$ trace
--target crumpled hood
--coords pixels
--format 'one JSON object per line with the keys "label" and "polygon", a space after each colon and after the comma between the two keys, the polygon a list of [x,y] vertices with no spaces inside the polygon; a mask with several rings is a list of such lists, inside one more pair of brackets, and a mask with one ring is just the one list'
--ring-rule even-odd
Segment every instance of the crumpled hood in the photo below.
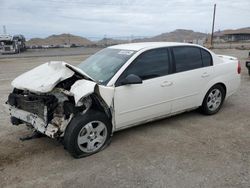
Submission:
{"label": "crumpled hood", "polygon": [[60,82],[74,75],[74,71],[67,67],[67,65],[74,68],[72,65],[68,65],[66,62],[60,61],[52,61],[41,65],[19,76],[12,81],[12,86],[15,88],[24,90],[28,90],[32,92],[39,93],[44,93],[49,92]]}
{"label": "crumpled hood", "polygon": [[[73,94],[76,106],[80,100],[84,97],[94,93],[97,85],[93,78],[92,78],[80,69],[65,62],[61,61],[52,61],[41,65],[19,76],[13,80],[11,84],[15,88],[23,90],[27,90],[31,92],[40,94],[45,93],[51,92],[57,84],[68,78],[72,77],[76,73],[82,75],[83,79],[78,80],[71,86],[70,93]],[[98,92],[108,106],[111,106],[113,97],[114,89],[113,87],[98,86]]]}

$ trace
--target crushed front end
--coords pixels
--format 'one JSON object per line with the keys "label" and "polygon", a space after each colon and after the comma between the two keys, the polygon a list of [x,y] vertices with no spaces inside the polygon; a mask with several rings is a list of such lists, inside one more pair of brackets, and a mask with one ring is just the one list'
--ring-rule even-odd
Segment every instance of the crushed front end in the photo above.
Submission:
{"label": "crushed front end", "polygon": [[9,94],[8,99],[5,105],[11,118],[11,123],[14,125],[25,124],[35,130],[52,138],[58,138],[63,137],[66,129],[72,118],[79,113],[83,114],[91,108],[100,108],[98,104],[104,104],[99,96],[95,93],[96,83],[86,77],[74,67],[63,62],[49,62],[27,72],[14,79],[12,83],[13,89],[12,93]]}
{"label": "crushed front end", "polygon": [[37,94],[22,90],[14,89],[12,93],[9,96],[6,105],[9,111],[11,118],[11,123],[14,125],[25,124],[46,135],[53,138],[59,137],[63,136],[63,134],[65,127],[69,122],[71,118],[72,111],[71,110],[71,106],[74,106],[73,101],[71,103],[71,97],[66,95],[59,91],[59,89],[54,91],[47,94]]}

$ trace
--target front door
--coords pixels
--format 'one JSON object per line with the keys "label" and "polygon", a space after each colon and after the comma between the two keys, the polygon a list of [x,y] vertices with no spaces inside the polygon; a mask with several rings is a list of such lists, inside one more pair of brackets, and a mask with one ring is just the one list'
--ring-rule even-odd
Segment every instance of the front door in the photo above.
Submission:
{"label": "front door", "polygon": [[[170,99],[172,83],[168,81],[168,75],[170,71],[169,53],[167,48],[160,48],[147,51],[143,53],[133,61],[120,77],[117,82],[116,85],[114,97],[115,119],[116,129],[120,129],[130,125],[137,124],[144,121],[151,120],[158,117],[168,114],[171,110],[171,101]],[[122,85],[122,80],[131,74],[139,76],[143,81],[141,84],[136,84]]]}

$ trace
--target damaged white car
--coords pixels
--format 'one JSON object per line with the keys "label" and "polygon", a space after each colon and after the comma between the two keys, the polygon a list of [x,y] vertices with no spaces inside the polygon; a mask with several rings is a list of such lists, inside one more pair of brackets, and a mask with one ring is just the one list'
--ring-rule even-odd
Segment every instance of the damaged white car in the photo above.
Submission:
{"label": "damaged white car", "polygon": [[11,121],[13,125],[24,124],[52,138],[62,138],[66,149],[75,157],[87,156],[102,150],[110,141],[113,132],[126,128],[200,107],[203,113],[211,115],[218,112],[225,98],[234,93],[240,85],[240,67],[237,59],[233,57],[217,55],[201,46],[190,44],[161,42],[163,43],[137,43],[118,45],[106,48],[92,56],[76,67],[63,62],[48,62],[21,75],[12,82],[13,91],[10,95],[6,104],[11,116]]}

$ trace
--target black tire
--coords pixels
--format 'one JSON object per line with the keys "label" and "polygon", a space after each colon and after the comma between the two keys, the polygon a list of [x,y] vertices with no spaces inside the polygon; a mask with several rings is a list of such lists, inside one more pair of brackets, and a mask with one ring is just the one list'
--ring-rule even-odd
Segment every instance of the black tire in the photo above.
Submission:
{"label": "black tire", "polygon": [[[103,149],[110,143],[111,139],[112,125],[110,121],[104,113],[97,111],[90,110],[83,115],[77,115],[72,119],[70,123],[67,127],[65,131],[64,138],[64,146],[69,152],[73,157],[78,158],[85,157],[91,155],[100,151]],[[79,147],[78,139],[82,131],[85,129],[85,135],[83,136],[86,136],[88,131],[86,132],[87,128],[85,128],[88,125],[92,123],[93,122],[94,123],[99,122],[106,127],[105,130],[106,134],[105,132],[106,137],[102,144],[99,145],[97,150],[93,151],[86,152],[81,149],[81,144]],[[87,138],[90,140],[87,140],[91,142],[91,138]],[[86,143],[87,144],[90,142]]]}
{"label": "black tire", "polygon": [[[203,101],[202,106],[200,108],[201,112],[206,115],[212,115],[217,113],[220,109],[223,104],[225,98],[226,92],[223,86],[219,84],[215,85],[211,88],[209,90],[206,94]],[[214,107],[216,108],[211,108],[212,104],[210,107],[209,105],[210,103],[209,102],[211,98],[210,95],[213,92],[218,90],[219,92],[220,90],[221,96],[221,100],[220,104],[216,104],[219,105]]]}

